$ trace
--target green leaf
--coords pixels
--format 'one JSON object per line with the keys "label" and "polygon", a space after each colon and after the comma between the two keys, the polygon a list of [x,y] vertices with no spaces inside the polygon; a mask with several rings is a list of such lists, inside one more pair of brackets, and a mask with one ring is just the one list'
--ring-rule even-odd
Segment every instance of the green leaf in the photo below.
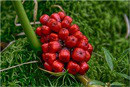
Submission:
{"label": "green leaf", "polygon": [[112,72],[113,68],[113,64],[112,60],[113,56],[111,54],[107,49],[103,48],[102,48],[104,52],[105,56],[105,58],[109,67],[111,70]]}
{"label": "green leaf", "polygon": [[110,85],[113,86],[124,86],[125,84],[117,82],[114,82]]}
{"label": "green leaf", "polygon": [[126,74],[124,74],[116,72],[118,75],[128,80],[130,80],[130,76],[129,76]]}
{"label": "green leaf", "polygon": [[130,48],[126,49],[120,56],[119,59],[122,58],[123,58],[130,52]]}
{"label": "green leaf", "polygon": [[64,72],[57,72],[57,73],[45,70],[45,69],[38,67],[39,69],[50,74],[54,76],[60,76],[64,75]]}
{"label": "green leaf", "polygon": [[94,80],[92,81],[90,81],[89,84],[92,85],[103,85],[104,86],[106,84],[100,81]]}

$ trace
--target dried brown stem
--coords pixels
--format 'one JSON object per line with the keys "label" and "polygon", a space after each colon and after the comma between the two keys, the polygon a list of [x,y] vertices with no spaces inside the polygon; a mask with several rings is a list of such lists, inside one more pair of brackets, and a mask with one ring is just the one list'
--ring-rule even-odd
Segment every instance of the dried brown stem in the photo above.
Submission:
{"label": "dried brown stem", "polygon": [[62,11],[65,13],[65,12],[61,6],[59,5],[53,5],[50,7],[57,7]]}
{"label": "dried brown stem", "polygon": [[129,36],[130,34],[130,23],[128,18],[126,14],[125,13],[124,18],[126,23],[127,29],[126,38],[125,36],[126,40]]}
{"label": "dried brown stem", "polygon": [[[34,0],[35,5],[34,8],[34,13],[33,18],[34,22],[30,22],[31,25],[34,25],[35,28],[35,24],[40,24],[40,22],[38,20],[36,23],[37,15],[38,5],[37,0]],[[21,26],[21,24],[19,23],[17,23],[18,16],[16,14],[15,21],[14,22],[15,26]],[[22,4],[24,4],[25,0],[23,0]]]}
{"label": "dried brown stem", "polygon": [[[42,24],[38,21],[36,22],[35,23],[36,24]],[[18,23],[14,24],[17,26],[21,26],[21,24],[16,24]],[[34,23],[35,22],[30,22],[31,25],[34,25]]]}
{"label": "dried brown stem", "polygon": [[7,48],[15,42],[15,40],[11,41],[9,44],[8,42],[8,46],[7,44],[6,46],[1,52],[5,51]]}
{"label": "dried brown stem", "polygon": [[37,63],[39,61],[32,61],[28,62],[20,64],[10,67],[0,70],[0,72],[1,72],[11,69],[22,66],[23,65],[32,64],[33,63]]}
{"label": "dried brown stem", "polygon": [[34,8],[34,14],[33,18],[34,22],[34,26],[35,28],[35,23],[37,18],[37,14],[38,6],[37,0],[34,0],[35,5]]}

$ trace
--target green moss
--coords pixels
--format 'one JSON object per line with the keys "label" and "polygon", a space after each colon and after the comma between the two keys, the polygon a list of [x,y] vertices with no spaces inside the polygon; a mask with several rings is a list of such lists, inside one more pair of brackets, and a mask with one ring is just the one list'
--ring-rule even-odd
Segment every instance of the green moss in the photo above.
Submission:
{"label": "green moss", "polygon": [[[36,64],[33,64],[25,65],[12,69],[5,71],[4,70],[1,74],[2,77],[1,78],[2,86],[20,86],[18,85],[27,86],[29,85],[34,86],[46,86],[53,85],[51,86],[66,85],[80,85],[74,78],[74,80],[70,78],[70,77],[67,72],[64,76],[59,77],[50,76],[49,74],[44,72],[39,69],[38,70],[38,66],[42,67],[42,64],[40,63]],[[0,54],[2,55],[0,63],[2,69],[5,68],[9,67],[23,63],[35,60],[39,60],[38,53],[35,53],[30,47],[29,43],[27,42],[27,38],[22,38],[24,39],[19,39],[7,49],[3,52]],[[64,77],[64,81],[62,81],[63,77]],[[70,79],[70,83],[68,82]]]}

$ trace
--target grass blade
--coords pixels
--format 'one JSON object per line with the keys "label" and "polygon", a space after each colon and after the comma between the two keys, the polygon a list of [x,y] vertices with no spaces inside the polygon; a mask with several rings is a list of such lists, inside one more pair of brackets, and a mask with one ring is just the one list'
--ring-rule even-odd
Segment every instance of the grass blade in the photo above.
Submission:
{"label": "grass blade", "polygon": [[130,51],[130,48],[126,49],[120,56],[119,59],[123,59]]}
{"label": "grass blade", "polygon": [[126,74],[124,74],[116,72],[118,75],[128,80],[130,80],[130,76],[129,76]]}
{"label": "grass blade", "polygon": [[51,82],[48,77],[47,79],[51,87],[53,87],[52,83]]}
{"label": "grass blade", "polygon": [[113,86],[124,86],[125,84],[117,82],[114,82],[110,85]]}
{"label": "grass blade", "polygon": [[113,66],[112,57],[113,57],[109,51],[107,49],[103,48],[102,48],[104,52],[105,56],[105,58],[109,67],[111,70],[112,71],[113,70]]}
{"label": "grass blade", "polygon": [[104,86],[106,84],[100,81],[94,80],[92,81],[88,84],[93,85],[100,85]]}

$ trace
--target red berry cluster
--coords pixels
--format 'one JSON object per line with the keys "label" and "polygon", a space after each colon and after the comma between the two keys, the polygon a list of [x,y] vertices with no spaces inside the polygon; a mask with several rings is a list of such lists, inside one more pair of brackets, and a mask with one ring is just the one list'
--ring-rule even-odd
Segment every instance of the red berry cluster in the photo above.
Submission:
{"label": "red berry cluster", "polygon": [[72,18],[69,16],[65,16],[67,15],[63,12],[57,12],[59,13],[54,13],[50,16],[49,16],[46,14],[45,14],[40,17],[40,21],[42,25],[42,26],[37,28],[36,30],[36,34],[40,36],[41,38],[40,40],[42,44],[42,50],[43,52],[42,57],[44,61],[44,68],[49,71],[59,72],[63,72],[65,68],[66,69],[67,69],[69,73],[73,74],[74,75],[78,73],[82,75],[86,73],[88,71],[89,67],[87,63],[90,59],[93,49],[92,45],[88,43],[88,39],[87,37],[83,35],[78,26],[78,25],[75,24],[71,25],[72,21]]}

